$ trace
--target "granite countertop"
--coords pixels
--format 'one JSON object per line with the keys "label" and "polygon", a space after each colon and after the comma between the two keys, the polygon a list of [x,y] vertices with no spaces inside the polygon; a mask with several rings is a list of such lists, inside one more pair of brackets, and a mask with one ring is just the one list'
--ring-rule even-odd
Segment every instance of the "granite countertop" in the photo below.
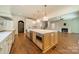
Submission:
{"label": "granite countertop", "polygon": [[2,31],[4,32],[0,32],[0,42],[1,42],[7,38],[12,32],[13,31]]}

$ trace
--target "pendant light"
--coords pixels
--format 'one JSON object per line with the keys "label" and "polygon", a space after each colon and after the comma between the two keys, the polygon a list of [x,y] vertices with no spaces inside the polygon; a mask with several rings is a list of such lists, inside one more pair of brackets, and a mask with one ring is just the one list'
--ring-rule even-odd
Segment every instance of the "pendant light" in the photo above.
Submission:
{"label": "pendant light", "polygon": [[47,12],[46,13],[47,5],[44,5],[44,14],[43,21],[48,21]]}

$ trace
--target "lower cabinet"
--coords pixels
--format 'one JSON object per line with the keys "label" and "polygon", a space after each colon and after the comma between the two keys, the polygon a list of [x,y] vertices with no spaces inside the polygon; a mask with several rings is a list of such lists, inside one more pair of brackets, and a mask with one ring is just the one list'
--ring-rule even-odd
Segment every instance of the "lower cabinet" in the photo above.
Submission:
{"label": "lower cabinet", "polygon": [[12,44],[14,40],[14,34],[12,32],[7,38],[3,40],[4,41],[0,43],[0,54],[9,54],[11,49]]}
{"label": "lower cabinet", "polygon": [[45,53],[46,52],[53,47],[56,46],[57,42],[58,44],[58,33],[56,32],[45,33],[43,34],[36,32],[32,31],[31,35],[33,36],[31,37],[33,42],[42,50],[42,53]]}

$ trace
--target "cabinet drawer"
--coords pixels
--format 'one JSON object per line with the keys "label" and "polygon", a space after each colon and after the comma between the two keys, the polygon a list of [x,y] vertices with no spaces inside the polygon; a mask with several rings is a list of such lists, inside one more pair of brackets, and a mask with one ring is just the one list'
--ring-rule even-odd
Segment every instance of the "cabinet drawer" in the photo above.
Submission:
{"label": "cabinet drawer", "polygon": [[4,41],[0,43],[0,54],[9,53],[7,52],[8,50],[8,46],[6,41]]}
{"label": "cabinet drawer", "polygon": [[4,49],[5,49],[4,43],[2,44],[0,44],[0,54],[4,53]]}

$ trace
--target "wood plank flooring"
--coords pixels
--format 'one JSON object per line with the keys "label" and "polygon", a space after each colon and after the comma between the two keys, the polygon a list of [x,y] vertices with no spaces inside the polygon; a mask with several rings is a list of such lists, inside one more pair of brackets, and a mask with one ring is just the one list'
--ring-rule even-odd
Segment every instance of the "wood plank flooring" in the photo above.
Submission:
{"label": "wood plank flooring", "polygon": [[28,40],[28,36],[27,38],[23,33],[19,33],[21,34],[17,35],[13,44],[11,51],[12,54],[27,54],[25,53],[30,54],[30,53],[33,54],[36,53],[34,54],[41,53],[41,51],[29,38]]}
{"label": "wood plank flooring", "polygon": [[[48,51],[44,54],[78,54],[79,52],[79,34],[73,34],[63,33],[59,33],[58,41],[58,45],[57,43],[56,48],[52,48]],[[20,33],[21,34],[17,35],[14,42],[10,53],[13,54],[43,54],[41,53],[42,51],[30,40],[27,36],[26,38],[26,34]]]}

